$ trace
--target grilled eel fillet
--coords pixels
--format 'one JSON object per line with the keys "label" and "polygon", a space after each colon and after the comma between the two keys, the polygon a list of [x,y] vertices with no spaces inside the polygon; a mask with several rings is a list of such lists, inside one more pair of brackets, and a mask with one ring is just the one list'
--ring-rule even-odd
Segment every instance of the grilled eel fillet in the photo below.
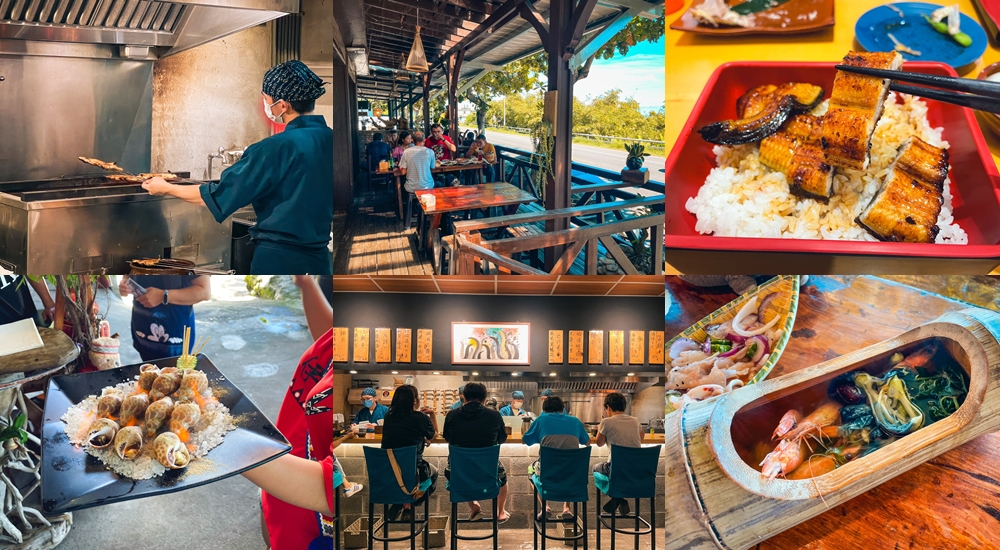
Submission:
{"label": "grilled eel fillet", "polygon": [[123,174],[113,174],[106,176],[106,178],[115,181],[120,181],[136,183],[142,183],[145,181],[154,177],[160,177],[168,181],[179,179],[175,174],[165,173],[145,173],[134,176]]}
{"label": "grilled eel fillet", "polygon": [[723,145],[735,145],[759,141],[764,138],[777,132],[791,115],[809,111],[821,102],[824,94],[823,88],[807,83],[787,83],[780,85],[764,85],[753,88],[737,100],[737,120],[727,120],[707,125],[698,130],[703,139],[711,143]]}
{"label": "grilled eel fillet", "polygon": [[943,187],[948,171],[948,151],[931,145],[916,137],[912,137],[901,145],[882,186],[871,202],[856,220],[862,227],[879,240],[897,242],[933,243],[939,231],[937,221],[943,204]]}
{"label": "grilled eel fillet", "polygon": [[762,164],[785,175],[788,181],[790,193],[798,196],[815,199],[823,203],[828,203],[833,190],[834,170],[825,160],[824,154],[819,144],[823,122],[823,118],[805,114],[801,114],[794,117],[778,132],[761,141],[759,156]]}
{"label": "grilled eel fillet", "polygon": [[95,166],[111,172],[123,172],[124,170],[113,162],[106,162],[98,159],[83,157],[82,156],[77,158],[87,164]]}
{"label": "grilled eel fillet", "polygon": [[[835,77],[829,108],[825,118],[821,143],[828,164],[855,170],[867,170],[872,137],[883,110],[884,102],[888,94],[889,80],[838,71]],[[904,62],[900,52],[872,52],[862,53],[851,51],[843,59],[844,65],[893,70],[899,70]]]}

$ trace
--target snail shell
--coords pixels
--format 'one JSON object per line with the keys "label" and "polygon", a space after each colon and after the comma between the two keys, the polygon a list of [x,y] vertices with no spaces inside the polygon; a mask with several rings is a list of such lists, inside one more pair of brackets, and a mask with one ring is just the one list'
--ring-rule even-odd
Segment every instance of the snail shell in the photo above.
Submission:
{"label": "snail shell", "polygon": [[103,395],[98,399],[96,412],[99,418],[106,418],[117,415],[122,404],[122,397],[118,394],[111,393]]}
{"label": "snail shell", "polygon": [[208,379],[204,372],[195,370],[186,370],[183,375],[179,389],[177,393],[178,400],[183,401],[195,401],[195,397],[204,393],[208,387]]}
{"label": "snail shell", "polygon": [[198,405],[194,403],[182,403],[174,406],[169,423],[170,432],[179,435],[191,430],[200,420],[200,409]]}
{"label": "snail shell", "polygon": [[161,370],[155,365],[147,363],[140,366],[140,373],[138,385],[146,392],[150,391],[155,380],[158,376]]}
{"label": "snail shell", "polygon": [[156,435],[157,430],[166,423],[167,420],[171,415],[175,405],[170,397],[165,397],[149,405],[145,412],[145,427],[147,439],[153,439]]}
{"label": "snail shell", "polygon": [[120,458],[128,460],[132,460],[139,452],[142,446],[142,430],[136,426],[129,426],[120,429],[114,439],[114,449]]}
{"label": "snail shell", "polygon": [[126,398],[122,404],[121,409],[121,414],[119,419],[122,425],[131,426],[137,424],[140,419],[149,405],[149,398],[146,394],[140,393]]}
{"label": "snail shell", "polygon": [[105,418],[101,418],[92,423],[88,431],[87,442],[94,448],[100,449],[107,448],[114,440],[119,429],[119,425],[112,420]]}
{"label": "snail shell", "polygon": [[161,370],[152,385],[149,394],[150,400],[155,401],[172,394],[179,389],[182,375],[178,368],[168,367]]}
{"label": "snail shell", "polygon": [[153,447],[157,460],[165,467],[169,469],[180,469],[186,467],[190,459],[190,454],[187,448],[173,432],[166,432],[161,434],[154,440]]}

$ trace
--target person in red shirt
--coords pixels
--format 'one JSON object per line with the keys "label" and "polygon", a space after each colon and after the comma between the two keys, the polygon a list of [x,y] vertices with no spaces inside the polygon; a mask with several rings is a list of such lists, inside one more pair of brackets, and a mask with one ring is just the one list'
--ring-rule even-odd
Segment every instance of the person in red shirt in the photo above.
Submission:
{"label": "person in red shirt", "polygon": [[332,548],[334,495],[333,482],[333,429],[332,308],[312,276],[295,276],[295,283],[301,290],[308,327],[315,341],[303,354],[286,394],[275,425],[292,445],[291,452],[242,475],[261,488],[262,534],[272,550],[322,550]]}
{"label": "person in red shirt", "polygon": [[457,147],[452,141],[450,137],[444,135],[443,127],[439,124],[435,124],[431,126],[431,136],[425,140],[425,146],[435,151],[435,155],[438,161],[453,160],[453,153],[457,152]]}

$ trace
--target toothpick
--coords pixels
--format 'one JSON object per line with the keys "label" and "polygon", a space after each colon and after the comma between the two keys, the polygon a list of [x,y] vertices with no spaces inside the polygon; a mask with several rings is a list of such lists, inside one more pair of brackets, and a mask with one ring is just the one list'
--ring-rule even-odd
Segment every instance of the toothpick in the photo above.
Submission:
{"label": "toothpick", "polygon": [[202,350],[208,342],[210,340],[210,336],[205,338],[205,339],[193,354],[194,355],[196,356],[200,354]]}
{"label": "toothpick", "polygon": [[183,341],[182,358],[186,359],[188,355],[190,334],[190,327],[184,326]]}

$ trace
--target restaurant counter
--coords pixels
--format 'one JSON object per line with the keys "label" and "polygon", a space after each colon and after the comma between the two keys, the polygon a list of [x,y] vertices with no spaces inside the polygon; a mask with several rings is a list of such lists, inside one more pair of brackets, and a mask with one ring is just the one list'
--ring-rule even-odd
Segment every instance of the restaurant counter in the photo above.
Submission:
{"label": "restaurant counter", "polygon": [[[345,440],[342,444],[377,444],[381,442],[381,434],[375,433],[374,438],[358,437]],[[654,433],[656,434],[643,433],[642,444],[663,444],[665,440],[663,433]],[[505,444],[522,444],[522,434],[515,433],[508,435]],[[440,435],[431,440],[431,444],[448,444]],[[592,436],[590,440],[591,444],[596,444],[596,437]]]}

